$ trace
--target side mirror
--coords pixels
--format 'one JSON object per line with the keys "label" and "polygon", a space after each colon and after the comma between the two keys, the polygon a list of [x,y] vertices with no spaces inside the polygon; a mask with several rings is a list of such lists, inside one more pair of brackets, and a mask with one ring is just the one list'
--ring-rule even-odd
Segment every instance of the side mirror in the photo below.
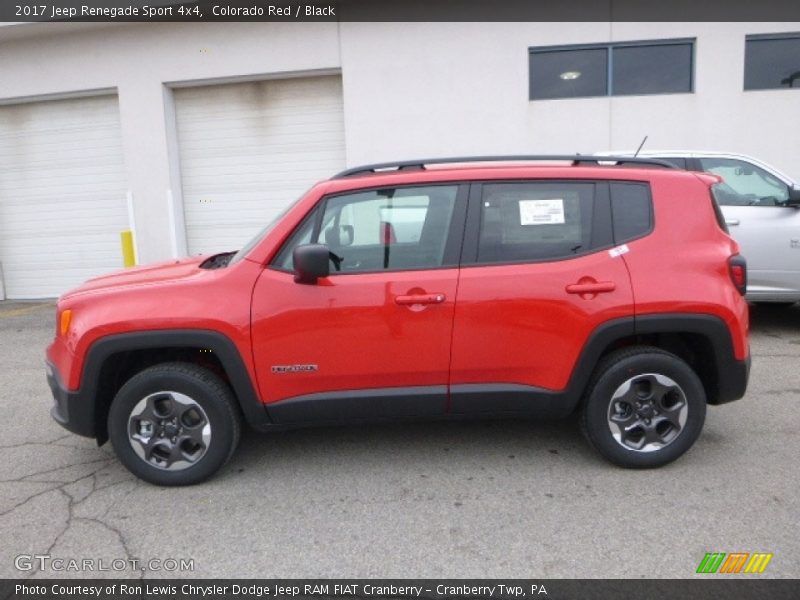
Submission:
{"label": "side mirror", "polygon": [[330,252],[328,246],[321,244],[304,244],[296,247],[293,251],[294,281],[303,284],[316,284],[319,278],[328,276],[330,269],[329,262]]}
{"label": "side mirror", "polygon": [[796,184],[789,188],[789,195],[786,204],[787,206],[800,207],[800,187]]}

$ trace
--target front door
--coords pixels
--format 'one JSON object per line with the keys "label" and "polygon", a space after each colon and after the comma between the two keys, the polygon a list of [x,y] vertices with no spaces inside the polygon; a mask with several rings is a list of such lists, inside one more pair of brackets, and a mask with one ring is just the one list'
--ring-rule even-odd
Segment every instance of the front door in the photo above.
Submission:
{"label": "front door", "polygon": [[[361,191],[324,198],[302,223],[258,279],[253,293],[252,316],[253,348],[260,392],[275,423],[334,422],[440,415],[446,410],[450,349],[460,247],[466,208],[466,188],[454,184]],[[325,243],[331,251],[331,275],[311,285],[295,283],[292,268],[292,250],[303,243]]]}

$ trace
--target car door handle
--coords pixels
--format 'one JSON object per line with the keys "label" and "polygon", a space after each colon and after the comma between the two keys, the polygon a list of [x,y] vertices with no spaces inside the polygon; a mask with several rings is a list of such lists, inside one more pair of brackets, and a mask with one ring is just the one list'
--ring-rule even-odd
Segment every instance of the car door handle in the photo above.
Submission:
{"label": "car door handle", "polygon": [[432,294],[418,294],[402,295],[396,296],[395,301],[398,305],[405,305],[438,304],[444,302],[446,298],[446,295],[442,293],[434,293]]}
{"label": "car door handle", "polygon": [[740,220],[738,219],[726,219],[725,221],[726,225],[734,226],[738,226],[740,224]]}
{"label": "car door handle", "polygon": [[607,281],[603,282],[598,282],[576,283],[567,285],[566,288],[567,293],[574,294],[591,294],[606,293],[614,291],[617,288],[614,282]]}

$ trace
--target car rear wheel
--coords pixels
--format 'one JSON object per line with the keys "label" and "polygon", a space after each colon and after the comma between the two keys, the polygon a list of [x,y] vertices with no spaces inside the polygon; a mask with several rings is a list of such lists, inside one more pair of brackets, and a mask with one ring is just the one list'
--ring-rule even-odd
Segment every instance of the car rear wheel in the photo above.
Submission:
{"label": "car rear wheel", "polygon": [[228,461],[238,444],[241,427],[241,419],[235,399],[227,384],[208,370],[189,363],[169,363],[148,368],[137,374],[124,384],[116,395],[109,411],[108,424],[109,438],[120,461],[137,477],[158,485],[188,485],[201,482],[212,475]]}
{"label": "car rear wheel", "polygon": [[706,395],[700,379],[688,364],[673,354],[651,347],[636,347],[615,352],[606,357],[599,366],[589,385],[581,420],[583,432],[591,444],[608,460],[623,467],[644,468],[661,466],[675,460],[691,447],[702,430],[706,411]]}

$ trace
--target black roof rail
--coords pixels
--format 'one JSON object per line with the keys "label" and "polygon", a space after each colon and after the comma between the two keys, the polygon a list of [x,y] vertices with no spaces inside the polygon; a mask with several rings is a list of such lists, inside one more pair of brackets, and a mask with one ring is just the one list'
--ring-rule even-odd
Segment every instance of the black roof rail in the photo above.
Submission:
{"label": "black roof rail", "polygon": [[681,169],[675,165],[666,161],[653,158],[644,158],[617,156],[577,155],[497,155],[495,156],[482,156],[448,157],[379,163],[360,166],[351,168],[334,175],[331,179],[337,179],[383,171],[398,171],[414,169],[425,169],[425,165],[469,163],[476,162],[522,162],[545,161],[570,161],[572,166],[587,164],[616,163],[612,166],[631,165],[653,166],[672,169]]}

